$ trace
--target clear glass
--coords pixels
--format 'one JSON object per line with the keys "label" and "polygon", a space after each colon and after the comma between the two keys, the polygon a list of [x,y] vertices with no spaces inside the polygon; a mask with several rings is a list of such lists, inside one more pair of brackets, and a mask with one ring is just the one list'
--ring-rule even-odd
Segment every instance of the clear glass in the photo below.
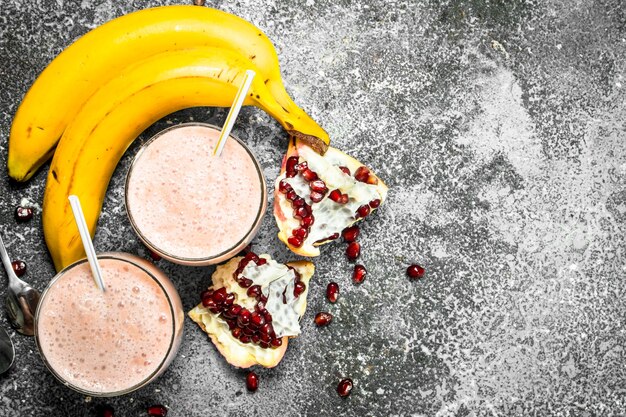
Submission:
{"label": "clear glass", "polygon": [[202,266],[220,263],[233,257],[249,244],[256,235],[260,227],[267,208],[267,190],[264,176],[260,165],[254,155],[244,142],[232,135],[229,136],[229,140],[235,140],[243,147],[253,162],[259,177],[259,181],[261,189],[261,200],[255,220],[248,231],[234,246],[223,251],[217,254],[211,254],[201,258],[188,258],[167,252],[151,241],[144,235],[133,218],[132,209],[129,204],[127,191],[129,186],[129,182],[137,162],[146,148],[162,135],[172,130],[190,126],[199,126],[219,131],[219,128],[211,124],[195,123],[185,123],[170,127],[161,131],[148,140],[139,151],[135,157],[126,177],[125,198],[125,206],[128,217],[135,232],[143,243],[150,249],[162,257],[174,263],[190,266]]}
{"label": "clear glass", "polygon": [[[69,382],[56,370],[46,357],[42,348],[39,329],[39,317],[46,306],[46,295],[59,279],[72,269],[87,262],[86,258],[76,262],[60,271],[50,282],[42,294],[35,317],[35,340],[39,353],[50,372],[62,383],[72,389],[84,395],[98,397],[112,397],[127,394],[145,386],[154,380],[164,372],[177,354],[183,335],[184,313],[182,303],[178,293],[169,278],[158,268],[148,261],[129,254],[117,252],[99,254],[97,259],[110,259],[125,262],[140,269],[156,282],[163,291],[169,305],[172,318],[172,335],[167,352],[155,370],[139,383],[122,390],[113,392],[93,392],[76,386]],[[85,343],[92,343],[91,339]]]}

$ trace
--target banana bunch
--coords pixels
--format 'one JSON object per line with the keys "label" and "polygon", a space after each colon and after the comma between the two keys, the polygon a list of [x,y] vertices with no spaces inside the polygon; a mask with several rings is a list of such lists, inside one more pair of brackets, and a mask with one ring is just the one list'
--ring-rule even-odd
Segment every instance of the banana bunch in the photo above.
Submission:
{"label": "banana bunch", "polygon": [[44,197],[43,224],[46,242],[57,271],[83,257],[84,253],[67,198],[71,194],[79,195],[90,231],[93,236],[111,175],[126,149],[145,128],[174,111],[197,106],[230,106],[247,70],[252,68],[257,74],[244,104],[257,106],[275,118],[292,136],[305,141],[322,154],[326,151],[329,141],[327,133],[291,100],[282,83],[276,51],[268,38],[255,26],[231,14],[208,8],[193,6],[165,6],[140,11],[113,20],[89,32],[65,50],[42,72],[24,98],[13,121],[9,140],[8,173],[15,180],[26,181],[53,155]]}

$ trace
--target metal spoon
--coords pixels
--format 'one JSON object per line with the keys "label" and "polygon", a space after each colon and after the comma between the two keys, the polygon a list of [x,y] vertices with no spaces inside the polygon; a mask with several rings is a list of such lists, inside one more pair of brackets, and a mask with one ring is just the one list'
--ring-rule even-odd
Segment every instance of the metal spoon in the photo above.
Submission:
{"label": "metal spoon", "polygon": [[4,328],[0,327],[0,374],[2,374],[9,370],[13,364],[15,357],[15,352],[14,347],[9,335]]}
{"label": "metal spoon", "polygon": [[38,291],[25,282],[19,279],[13,270],[10,259],[7,252],[1,237],[0,238],[0,256],[9,278],[9,286],[8,286],[5,306],[7,310],[9,318],[13,327],[22,334],[32,336],[34,333],[34,318],[40,295]]}

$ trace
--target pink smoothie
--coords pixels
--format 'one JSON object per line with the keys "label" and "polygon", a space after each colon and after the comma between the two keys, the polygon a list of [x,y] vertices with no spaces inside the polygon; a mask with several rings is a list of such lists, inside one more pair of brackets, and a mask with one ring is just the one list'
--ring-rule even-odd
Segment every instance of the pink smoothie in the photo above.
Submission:
{"label": "pink smoothie", "polygon": [[236,252],[245,246],[252,237],[266,206],[264,186],[260,172],[254,160],[242,144],[230,137],[220,157],[213,157],[212,152],[219,136],[219,131],[207,125],[188,124],[165,131],[144,147],[133,164],[127,180],[126,194],[127,210],[137,232],[148,246],[171,260],[205,260],[236,248]]}
{"label": "pink smoothie", "polygon": [[[37,320],[37,344],[48,365],[61,380],[80,390],[105,395],[127,390],[149,379],[155,372],[163,370],[175,354],[181,336],[182,310],[178,296],[168,279],[163,288],[149,274],[128,259],[99,259],[107,291],[102,292],[96,287],[87,262],[81,263],[61,274],[46,291],[40,305]],[[152,266],[157,275],[162,273]],[[134,260],[132,256],[126,255],[130,260]]]}

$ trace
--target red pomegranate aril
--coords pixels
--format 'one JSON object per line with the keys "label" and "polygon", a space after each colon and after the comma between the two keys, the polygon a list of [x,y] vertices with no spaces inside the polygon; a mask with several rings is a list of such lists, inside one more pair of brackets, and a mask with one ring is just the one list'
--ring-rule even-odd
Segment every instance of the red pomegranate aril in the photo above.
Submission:
{"label": "red pomegranate aril", "polygon": [[296,208],[297,208],[305,206],[306,203],[304,199],[300,197],[296,197],[292,202],[292,206]]}
{"label": "red pomegranate aril", "polygon": [[260,340],[260,336],[257,334],[255,334],[251,336],[251,341],[256,344],[258,344]]}
{"label": "red pomegranate aril", "polygon": [[237,323],[239,326],[244,327],[248,325],[250,321],[250,316],[251,316],[250,312],[246,309],[242,309],[239,314],[237,319]]}
{"label": "red pomegranate aril", "polygon": [[256,330],[249,324],[248,326],[243,328],[242,330],[243,334],[250,337],[256,333]]}
{"label": "red pomegranate aril", "polygon": [[288,243],[292,246],[297,247],[301,247],[303,243],[303,240],[295,236],[292,236],[288,238]]}
{"label": "red pomegranate aril", "polygon": [[109,405],[105,405],[100,408],[99,407],[99,412],[98,416],[101,417],[114,417],[114,409]]}
{"label": "red pomegranate aril", "polygon": [[360,244],[357,242],[351,242],[346,249],[346,255],[348,259],[353,261],[357,259],[359,257],[360,253]]}
{"label": "red pomegranate aril", "polygon": [[255,312],[251,314],[250,321],[251,325],[252,325],[256,327],[260,327],[264,325],[265,324],[265,320],[263,316],[257,312]]}
{"label": "red pomegranate aril", "polygon": [[256,262],[257,266],[259,266],[263,265],[267,263],[267,259],[263,258],[258,258],[260,259]]}
{"label": "red pomegranate aril", "polygon": [[314,216],[312,215],[308,215],[310,216],[304,217],[305,218],[301,219],[300,224],[304,227],[310,227],[314,222]]}
{"label": "red pomegranate aril", "polygon": [[304,207],[298,207],[293,211],[294,218],[299,219],[301,219],[307,217],[309,214],[308,210]]}
{"label": "red pomegranate aril", "polygon": [[349,201],[349,196],[346,194],[342,194],[339,200],[338,201],[339,204],[347,204]]}
{"label": "red pomegranate aril", "polygon": [[274,338],[276,339],[272,339],[271,344],[272,347],[280,347],[282,344],[282,338]]}
{"label": "red pomegranate aril", "polygon": [[219,304],[223,303],[227,295],[226,289],[227,288],[223,287],[214,292],[212,296],[213,301],[215,301],[215,303],[219,305]]}
{"label": "red pomegranate aril", "polygon": [[273,320],[271,315],[267,310],[264,312],[264,316],[266,323],[266,324],[270,324]]}
{"label": "red pomegranate aril", "polygon": [[324,197],[324,193],[315,191],[312,191],[309,196],[312,202],[317,203],[321,201]]}
{"label": "red pomegranate aril", "polygon": [[264,307],[267,302],[267,297],[265,296],[261,293],[261,295],[256,299],[260,302],[258,304],[262,303]]}
{"label": "red pomegranate aril", "polygon": [[298,237],[298,238],[303,240],[307,237],[308,233],[308,230],[305,228],[297,228],[299,229],[295,229],[292,231],[292,235]]}
{"label": "red pomegranate aril", "polygon": [[266,342],[260,341],[258,345],[262,348],[269,348],[270,344]]}
{"label": "red pomegranate aril", "polygon": [[161,256],[152,250],[149,250],[149,255],[153,261],[157,262],[161,260],[162,258]]}
{"label": "red pomegranate aril", "polygon": [[233,331],[232,330],[237,327],[236,322],[234,320],[230,319],[231,320],[227,320],[227,322],[229,329],[229,330]]}
{"label": "red pomegranate aril", "polygon": [[368,179],[370,175],[370,173],[369,169],[364,166],[360,166],[355,172],[354,176],[357,181],[363,182],[367,182]]}
{"label": "red pomegranate aril", "polygon": [[353,383],[351,379],[347,378],[340,381],[337,387],[337,392],[340,397],[347,397],[351,392],[353,387]]}
{"label": "red pomegranate aril", "polygon": [[286,194],[286,198],[291,201],[292,201],[298,197],[295,191],[293,189]]}
{"label": "red pomegranate aril", "polygon": [[363,218],[370,214],[370,209],[369,205],[361,205],[357,210],[357,218]]}
{"label": "red pomegranate aril", "polygon": [[331,323],[333,317],[330,313],[324,312],[318,312],[314,319],[315,324],[319,327],[325,326]]}
{"label": "red pomegranate aril", "polygon": [[286,176],[289,177],[294,177],[297,173],[296,169],[296,165],[298,165],[299,157],[295,156],[294,156],[287,158],[286,165]]}
{"label": "red pomegranate aril", "polygon": [[27,269],[27,265],[24,261],[20,260],[16,260],[11,263],[12,268],[14,272],[18,277],[22,277],[26,272]]}
{"label": "red pomegranate aril", "polygon": [[235,327],[235,328],[231,330],[231,333],[234,338],[238,339],[241,337],[242,333],[242,328],[238,327]]}
{"label": "red pomegranate aril", "polygon": [[360,231],[359,227],[356,225],[346,228],[342,231],[342,235],[345,242],[349,242],[347,243],[353,242],[358,238]]}
{"label": "red pomegranate aril", "polygon": [[212,296],[214,292],[212,289],[209,289],[205,290],[201,293],[200,298],[203,299],[208,298],[212,298]]}
{"label": "red pomegranate aril", "polygon": [[337,301],[339,294],[339,288],[338,284],[334,282],[330,282],[327,286],[326,292],[326,296],[328,300],[332,303],[334,303]]}
{"label": "red pomegranate aril", "polygon": [[148,415],[152,417],[166,417],[168,412],[166,408],[162,405],[154,405],[150,407],[147,410]]}
{"label": "red pomegranate aril", "polygon": [[33,212],[32,208],[28,207],[26,207],[18,206],[15,211],[15,217],[18,222],[25,222],[33,218]]}
{"label": "red pomegranate aril", "polygon": [[337,202],[341,199],[342,195],[341,191],[338,189],[334,189],[336,190],[331,191],[328,197],[330,199],[333,201]]}
{"label": "red pomegranate aril", "polygon": [[270,342],[264,338],[263,339],[263,335],[268,335],[274,331],[271,323],[266,321],[266,323],[261,326],[259,330],[259,331],[261,334],[261,340]]}
{"label": "red pomegranate aril", "polygon": [[235,294],[233,293],[228,293],[225,298],[223,303],[225,307],[228,307],[232,306],[235,300]]}
{"label": "red pomegranate aril", "polygon": [[299,281],[295,283],[294,290],[294,297],[298,297],[303,293],[304,293],[306,289],[306,285],[303,282]]}
{"label": "red pomegranate aril", "polygon": [[259,285],[254,285],[250,287],[249,287],[247,291],[247,295],[252,298],[256,298],[257,297],[262,293],[261,288]]}
{"label": "red pomegranate aril", "polygon": [[380,199],[376,199],[369,202],[369,206],[374,209],[378,208],[380,205],[381,201]]}
{"label": "red pomegranate aril", "polygon": [[284,194],[288,193],[288,192],[293,190],[292,186],[284,179],[279,182],[279,191]]}
{"label": "red pomegranate aril", "polygon": [[324,181],[320,179],[316,179],[318,180],[311,181],[309,184],[310,189],[317,192],[322,193],[324,193],[328,190]]}
{"label": "red pomegranate aril", "polygon": [[366,269],[363,265],[357,264],[354,268],[353,275],[352,273],[352,278],[355,283],[359,284],[363,282],[367,274],[367,270]]}
{"label": "red pomegranate aril", "polygon": [[239,279],[238,283],[242,288],[246,288],[250,287],[253,283],[253,281],[249,279],[244,277],[244,278]]}
{"label": "red pomegranate aril", "polygon": [[305,178],[304,179],[310,182],[315,180],[319,178],[318,177],[317,174],[308,168],[305,169],[301,171],[301,175]]}
{"label": "red pomegranate aril", "polygon": [[244,265],[247,265],[250,261],[254,261],[256,263],[259,259],[258,254],[257,256],[254,252],[250,251],[244,256],[243,261],[245,261]]}
{"label": "red pomegranate aril", "polygon": [[[249,343],[251,340],[251,336],[249,335],[244,334],[240,336],[239,340],[243,343]],[[246,329],[244,329],[243,331],[245,334],[246,330]]]}
{"label": "red pomegranate aril", "polygon": [[295,166],[295,170],[299,172],[304,170],[308,168],[308,163],[305,161],[303,161]]}
{"label": "red pomegranate aril", "polygon": [[202,304],[205,308],[210,309],[214,309],[218,307],[214,300],[211,298],[207,297],[202,299]]}
{"label": "red pomegranate aril", "polygon": [[335,240],[339,238],[340,234],[339,233],[335,233],[331,235],[326,239],[331,240]]}
{"label": "red pomegranate aril", "polygon": [[348,167],[343,166],[339,166],[339,169],[345,173],[346,174],[350,176],[351,176],[351,173]]}
{"label": "red pomegranate aril", "polygon": [[252,371],[247,374],[246,379],[246,386],[249,391],[256,391],[258,388],[258,379],[259,381],[258,375],[254,372]]}
{"label": "red pomegranate aril", "polygon": [[425,274],[425,269],[421,266],[417,264],[413,264],[408,267],[406,272],[409,277],[413,279],[417,279],[422,278]]}

